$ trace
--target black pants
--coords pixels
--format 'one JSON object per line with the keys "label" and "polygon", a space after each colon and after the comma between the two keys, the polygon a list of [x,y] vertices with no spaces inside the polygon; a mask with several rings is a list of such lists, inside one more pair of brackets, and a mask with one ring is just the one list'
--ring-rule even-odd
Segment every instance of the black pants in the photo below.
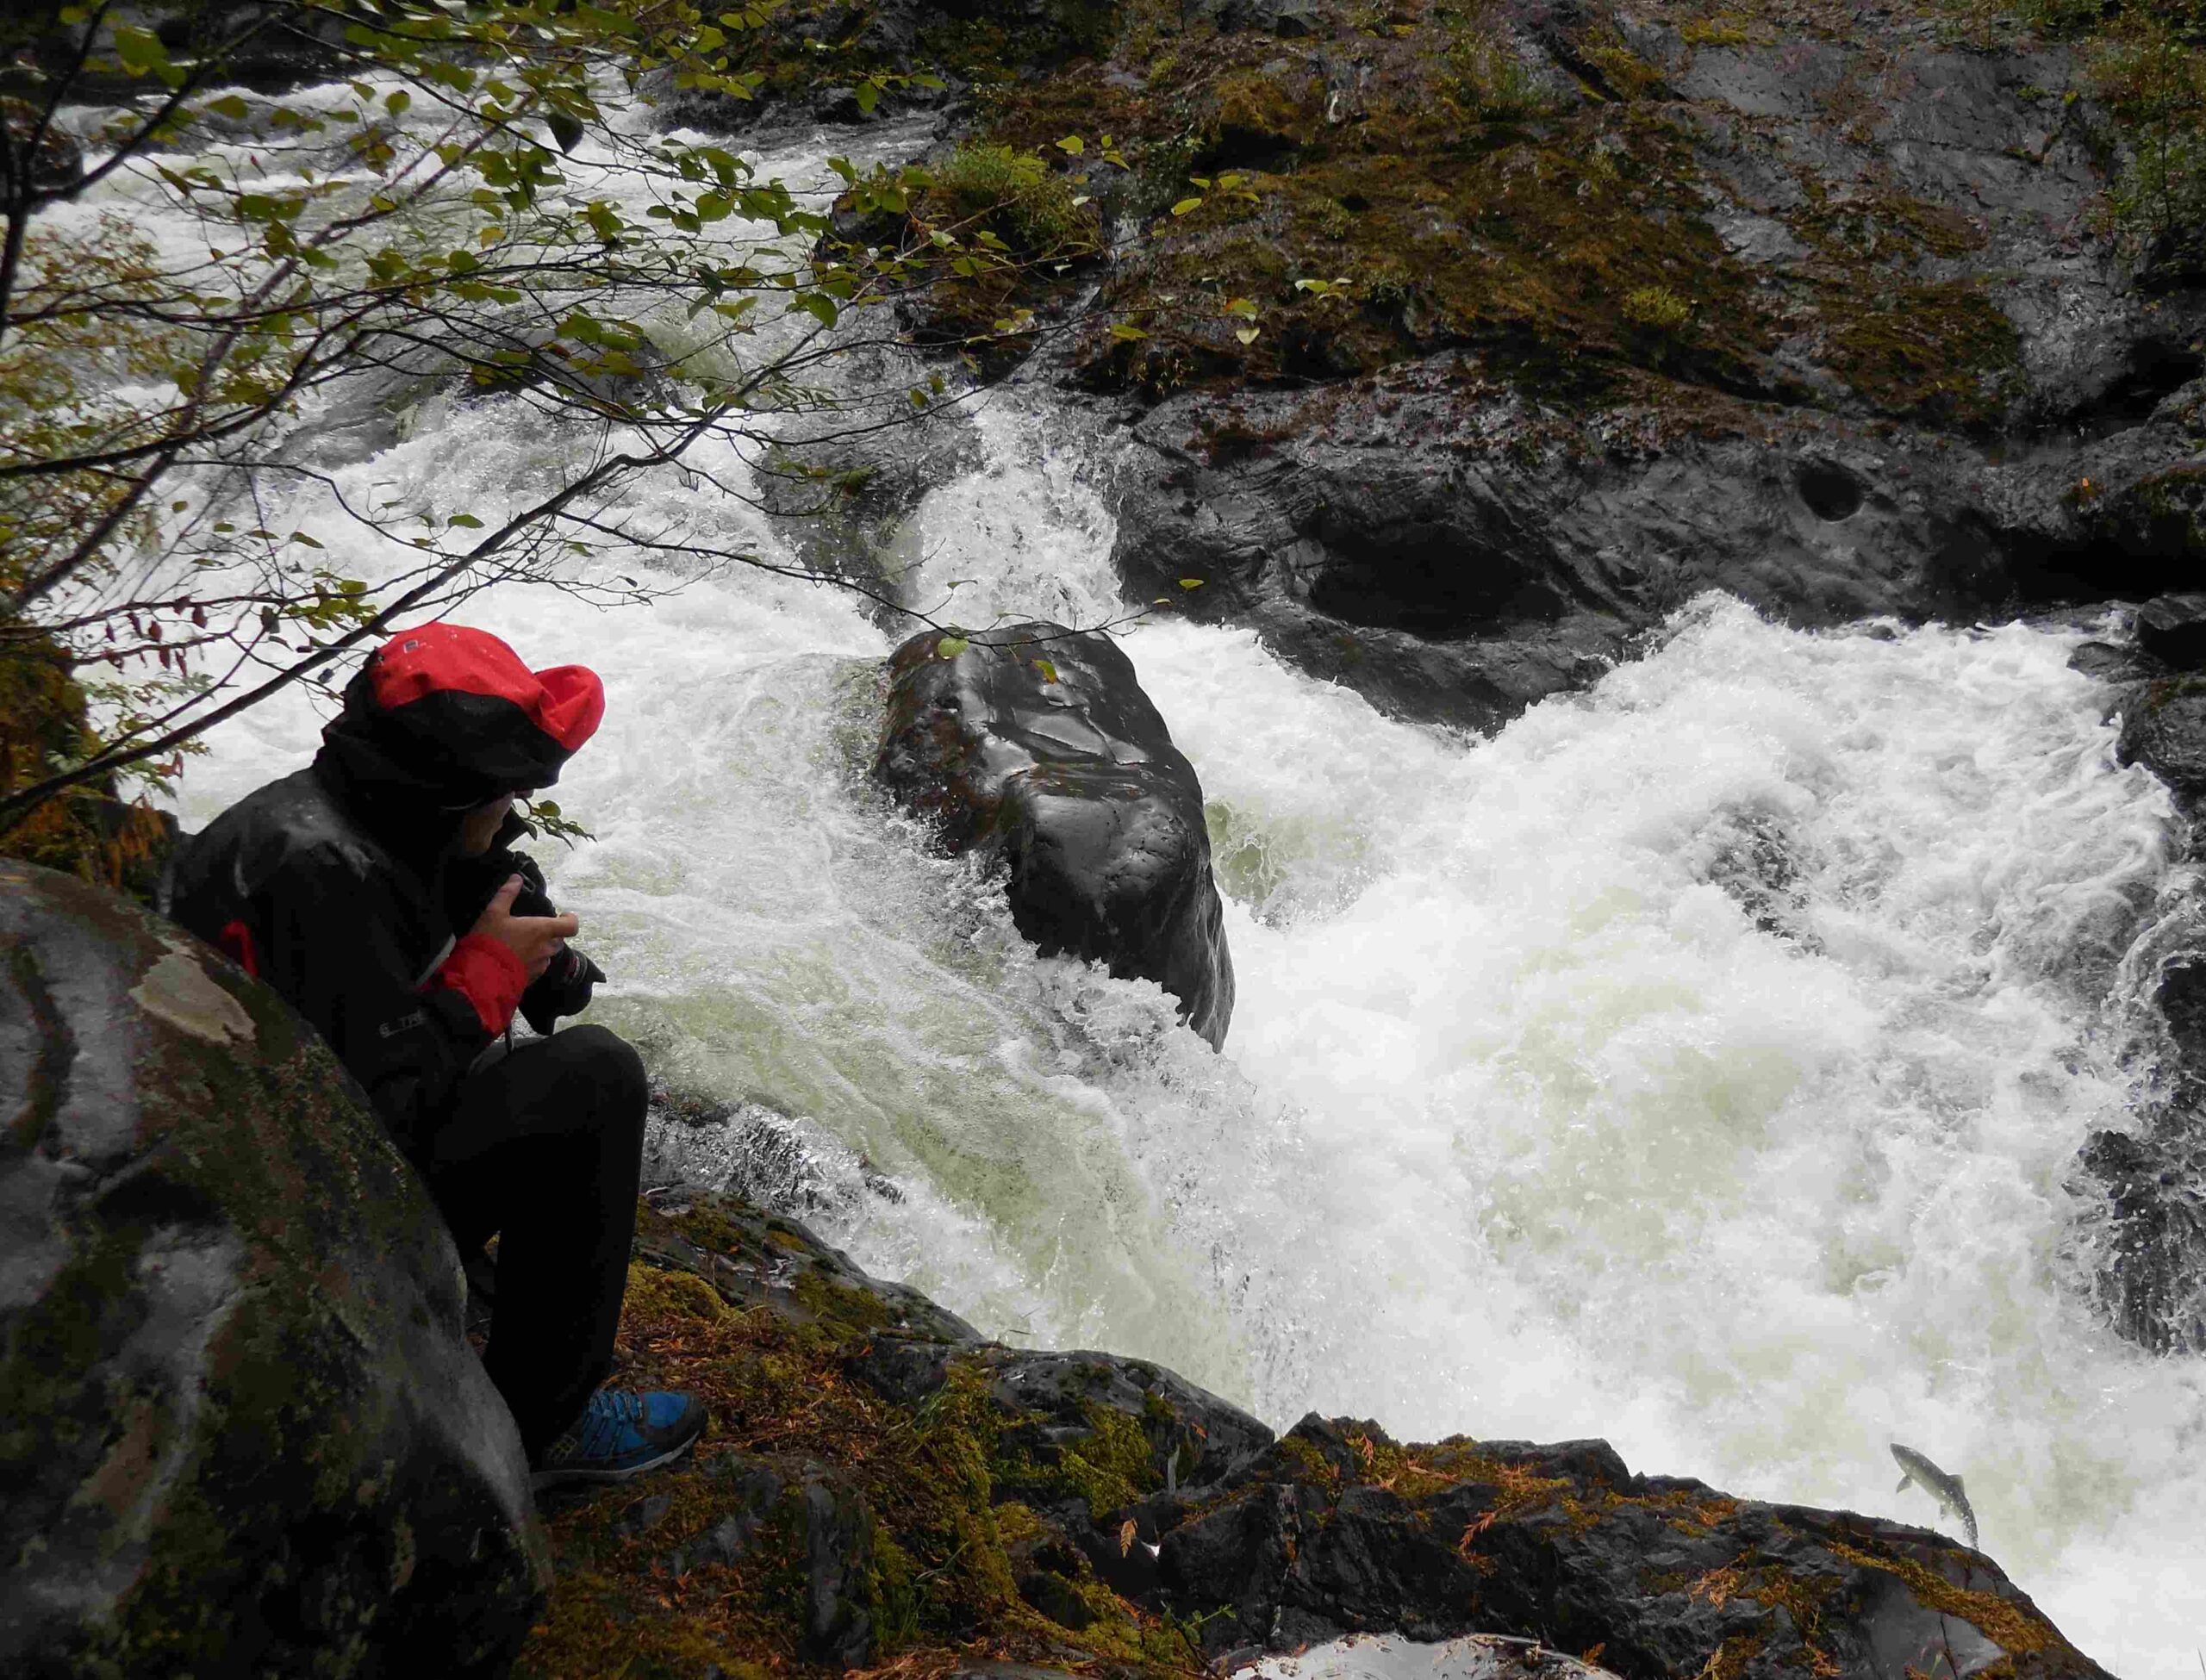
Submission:
{"label": "black pants", "polygon": [[601,1026],[577,1026],[521,1046],[465,1080],[448,1121],[435,1136],[428,1185],[464,1254],[478,1251],[493,1234],[499,1235],[494,1309],[483,1365],[512,1411],[532,1463],[572,1423],[610,1368],[634,1225],[647,1091],[641,1060],[626,1042]]}

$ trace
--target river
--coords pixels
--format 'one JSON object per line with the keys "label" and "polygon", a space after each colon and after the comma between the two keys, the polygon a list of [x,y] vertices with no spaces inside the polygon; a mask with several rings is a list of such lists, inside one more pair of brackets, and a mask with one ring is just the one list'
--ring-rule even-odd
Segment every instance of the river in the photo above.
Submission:
{"label": "river", "polygon": [[[1606,1436],[1636,1470],[1698,1476],[1737,1494],[1940,1521],[1922,1493],[1894,1494],[1893,1439],[1966,1475],[1986,1548],[2094,1658],[2133,1680],[2189,1677],[2206,1621],[2206,1360],[2150,1358],[2112,1335],[2088,1304],[2086,1210],[2065,1185],[2086,1133],[2120,1123],[2152,1061],[2144,953],[2178,887],[2177,825],[2164,789],[2116,762],[2102,688],[2066,668],[2084,624],[1795,632],[1720,597],[1690,603],[1647,656],[1480,740],[1399,722],[1280,664],[1248,632],[1161,618],[1129,628],[1124,644],[1205,786],[1240,993],[1222,1055],[1178,1028],[1156,988],[1030,954],[985,877],[938,856],[866,783],[888,631],[850,594],[735,566],[645,607],[607,611],[556,587],[502,586],[464,610],[538,663],[590,663],[611,695],[606,725],[558,793],[594,838],[539,849],[611,980],[594,1015],[634,1036],[672,1084],[789,1117],[807,1144],[823,1233],[1009,1341],[1153,1357],[1285,1428],[1307,1409],[1376,1417],[1399,1438]],[[1012,386],[973,401],[966,464],[926,494],[900,536],[913,595],[978,623],[1000,612],[1093,621],[1122,612],[1111,569],[1110,445],[1050,392]],[[494,520],[583,443],[501,399],[426,408],[408,439],[335,471],[340,488]],[[321,712],[296,693],[220,729],[180,784],[188,826],[310,756]],[[637,488],[636,503],[785,561],[788,534],[699,480],[670,471]],[[839,136],[792,145],[764,168],[815,185]],[[321,526],[339,572],[388,576],[388,554]],[[674,583],[644,553],[575,563]],[[723,1171],[706,1138],[681,1140],[697,1173]],[[306,523],[317,490],[262,523]],[[72,215],[132,199],[120,181]]]}

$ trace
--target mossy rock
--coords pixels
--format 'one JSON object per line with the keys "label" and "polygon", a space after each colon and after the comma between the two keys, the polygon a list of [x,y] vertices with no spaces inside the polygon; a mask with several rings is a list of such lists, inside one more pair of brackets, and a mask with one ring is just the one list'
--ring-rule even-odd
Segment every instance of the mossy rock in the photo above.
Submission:
{"label": "mossy rock", "polygon": [[[693,1462],[654,1477],[648,1485],[565,1498],[548,1518],[561,1569],[548,1614],[521,1655],[517,1672],[546,1680],[817,1671],[903,1658],[927,1672],[980,1656],[1149,1677],[1191,1675],[1200,1664],[1197,1646],[1081,1569],[1068,1532],[1015,1500],[1011,1472],[1034,1462],[1018,1442],[1039,1419],[993,1380],[1012,1351],[980,1342],[960,1320],[858,1270],[801,1225],[718,1197],[700,1196],[668,1213],[644,1205],[620,1335],[622,1380],[697,1391],[711,1406],[714,1422]],[[1152,1456],[1106,1459],[1127,1487],[1164,1478]],[[1080,1611],[1036,1581],[1053,1564],[1071,1571]],[[1145,1412],[1141,1423],[1104,1423],[1113,1441],[1167,1428]],[[1038,1562],[1035,1545],[1046,1528],[1059,1546]],[[1100,1498],[1120,1491],[1106,1480],[1091,1489]]]}
{"label": "mossy rock", "polygon": [[182,931],[99,888],[18,862],[0,864],[0,1671],[41,1675],[500,1673],[542,1603],[549,1564],[517,1432],[461,1332],[463,1285],[456,1251],[427,1194],[327,1049],[277,998]]}
{"label": "mossy rock", "polygon": [[[1605,1442],[1395,1441],[1369,1420],[1306,1418],[1285,1437],[1149,1362],[1098,1353],[1042,1353],[865,1323],[862,1308],[818,1312],[767,1279],[795,1262],[861,1295],[877,1286],[798,1223],[701,1195],[670,1218],[646,1206],[620,1346],[626,1381],[693,1388],[711,1400],[714,1422],[694,1463],[636,1487],[576,1498],[551,1516],[563,1576],[519,1671],[546,1680],[812,1673],[853,1660],[897,1674],[1031,1676],[1036,1669],[1144,1680],[1214,1673],[1220,1658],[1372,1631],[1429,1640],[1494,1633],[1592,1652],[1618,1674],[1873,1680],[1954,1657],[1964,1671],[2043,1680],[2106,1680],[1985,1557],[1931,1532],[1848,1513],[1749,1503],[1687,1479],[1634,1475]],[[863,1656],[822,1636],[823,1625],[866,1633]]]}
{"label": "mossy rock", "polygon": [[[172,817],[117,797],[112,781],[104,780],[72,789],[33,808],[0,831],[0,856],[15,857],[150,900],[178,831]],[[85,695],[65,653],[48,638],[18,629],[0,650],[0,797],[12,794],[97,750]]]}

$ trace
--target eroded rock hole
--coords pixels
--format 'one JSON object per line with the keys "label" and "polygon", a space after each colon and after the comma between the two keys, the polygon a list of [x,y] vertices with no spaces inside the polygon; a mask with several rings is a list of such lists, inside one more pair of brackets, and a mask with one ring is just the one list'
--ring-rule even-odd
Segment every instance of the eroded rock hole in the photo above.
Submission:
{"label": "eroded rock hole", "polygon": [[1398,630],[1435,639],[1460,637],[1492,625],[1554,617],[1562,604],[1550,587],[1530,578],[1506,556],[1441,532],[1363,542],[1347,554],[1337,551],[1312,580],[1308,600],[1314,609],[1330,617],[1368,627]]}
{"label": "eroded rock hole", "polygon": [[1843,470],[1829,464],[1810,463],[1800,468],[1796,484],[1803,501],[1817,517],[1827,522],[1841,522],[1852,517],[1862,506],[1866,494],[1857,480]]}

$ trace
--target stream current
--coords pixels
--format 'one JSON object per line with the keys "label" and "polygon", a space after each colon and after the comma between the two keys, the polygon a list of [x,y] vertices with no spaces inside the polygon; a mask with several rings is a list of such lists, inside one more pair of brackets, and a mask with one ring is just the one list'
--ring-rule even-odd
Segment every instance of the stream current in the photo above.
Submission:
{"label": "stream current", "polygon": [[[2175,887],[2176,824],[2159,784],[2116,762],[2103,690],[2066,663],[2087,626],[1787,631],[1721,597],[1691,603],[1646,656],[1479,741],[1397,722],[1279,663],[1246,632],[1153,619],[1124,644],[1205,787],[1240,998],[1223,1055],[1179,1028],[1158,990],[1030,952],[981,874],[936,856],[865,782],[890,632],[853,596],[736,566],[645,608],[605,612],[554,588],[502,586],[457,615],[498,632],[533,663],[590,663],[611,696],[605,727],[558,790],[593,840],[536,849],[611,980],[592,1013],[636,1038],[672,1085],[794,1121],[807,1217],[873,1271],[906,1279],[1006,1341],[1152,1357],[1285,1428],[1307,1409],[1375,1417],[1399,1438],[1606,1436],[1636,1470],[1698,1476],[1734,1493],[1945,1524],[1922,1493],[1894,1494],[1893,1439],[1965,1475],[1987,1549],[2097,1660],[2135,1680],[2190,1676],[2206,1618],[2206,1360],[2150,1358],[2114,1335],[2089,1306],[2086,1210],[2066,1183],[2087,1132],[2119,1125],[2151,1067],[2148,951]],[[910,599],[972,625],[1006,613],[1090,623],[1118,615],[1106,447],[1044,393],[1006,389],[971,404],[972,447],[899,533]],[[496,521],[581,444],[503,399],[426,406],[407,439],[335,473],[347,492]],[[218,730],[182,780],[188,827],[311,756],[322,706],[295,691]],[[788,533],[677,471],[637,487],[636,501],[785,561]],[[710,1183],[737,1167],[708,1132],[662,1137],[662,1158]],[[390,551],[321,525],[340,574],[388,576]],[[842,137],[761,160],[764,172],[817,184]],[[126,177],[58,216],[131,207]],[[140,225],[188,251],[197,233],[139,208]],[[262,522],[287,529],[316,512],[306,488]],[[611,553],[582,563],[633,575],[651,558]]]}

